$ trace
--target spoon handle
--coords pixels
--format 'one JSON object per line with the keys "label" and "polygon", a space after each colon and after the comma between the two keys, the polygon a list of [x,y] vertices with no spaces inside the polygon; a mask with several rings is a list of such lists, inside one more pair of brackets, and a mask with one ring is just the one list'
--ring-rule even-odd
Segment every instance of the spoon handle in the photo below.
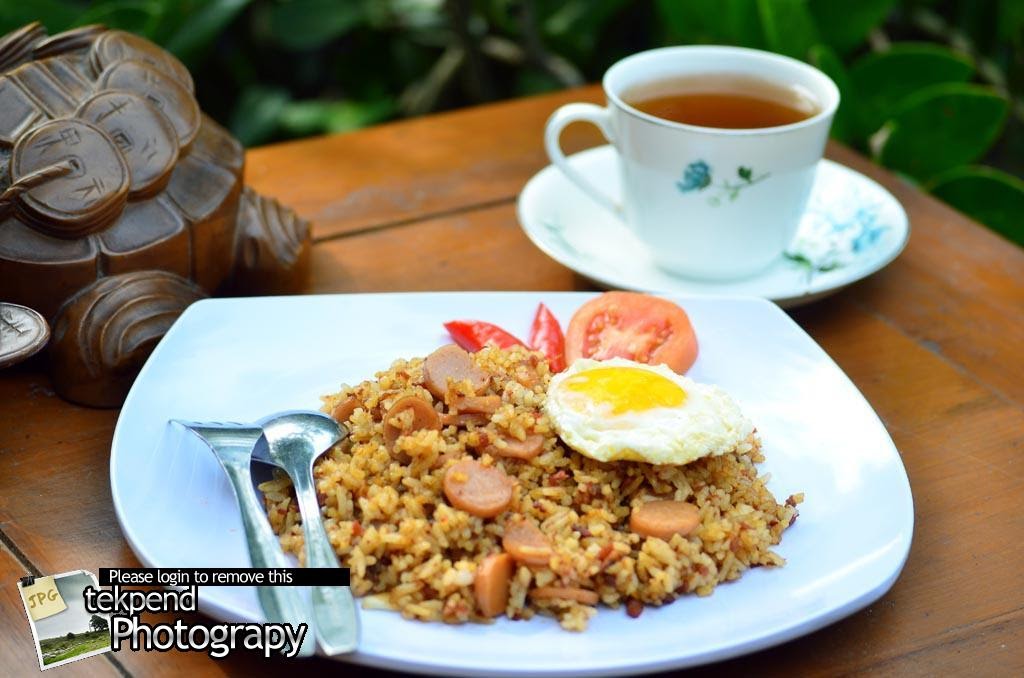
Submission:
{"label": "spoon handle", "polygon": [[[252,566],[256,568],[288,568],[293,567],[281,549],[277,538],[273,533],[253,489],[249,467],[247,459],[244,464],[227,461],[223,465],[238,502]],[[298,588],[289,586],[256,586],[257,594],[268,622],[285,622],[297,627],[301,623],[308,623],[312,616]],[[316,653],[316,644],[313,640],[312,629],[307,628],[298,656],[310,656]]]}
{"label": "spoon handle", "polygon": [[[211,450],[225,472],[239,508],[251,564],[255,568],[287,568],[291,566],[270,526],[253,486],[250,468],[251,451],[262,434],[262,429],[235,424],[207,423],[171,420],[175,423],[192,432]],[[300,624],[310,624],[312,617],[308,604],[298,588],[286,586],[257,586],[256,591],[267,622],[284,622],[296,627]],[[316,653],[316,644],[308,627],[297,656],[310,656]]]}
{"label": "spoon handle", "polygon": [[[350,652],[356,649],[358,643],[359,629],[355,603],[349,587],[331,586],[314,586],[312,590],[313,607],[318,637],[321,646],[328,655]],[[320,508],[313,485],[311,469],[303,468],[291,473],[301,514],[305,540],[306,567],[334,568],[341,567],[322,522]]]}

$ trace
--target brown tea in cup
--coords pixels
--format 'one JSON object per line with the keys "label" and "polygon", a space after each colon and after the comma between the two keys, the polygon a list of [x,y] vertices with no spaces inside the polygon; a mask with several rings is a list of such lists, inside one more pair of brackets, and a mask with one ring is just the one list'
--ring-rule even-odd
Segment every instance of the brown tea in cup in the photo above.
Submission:
{"label": "brown tea in cup", "polygon": [[630,106],[650,115],[669,121],[704,127],[727,129],[753,129],[782,126],[803,121],[816,115],[820,109],[812,97],[796,88],[786,87],[760,79],[726,74],[709,74],[666,81],[661,81],[640,87],[623,97]]}

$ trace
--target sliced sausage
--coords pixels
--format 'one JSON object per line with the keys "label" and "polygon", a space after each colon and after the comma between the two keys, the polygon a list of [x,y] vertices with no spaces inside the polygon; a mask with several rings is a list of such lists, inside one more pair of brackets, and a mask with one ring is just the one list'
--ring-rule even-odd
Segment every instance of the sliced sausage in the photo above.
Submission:
{"label": "sliced sausage", "polygon": [[454,452],[444,452],[438,456],[432,464],[431,467],[432,470],[441,468],[449,461],[458,457],[459,455]]}
{"label": "sliced sausage", "polygon": [[331,412],[331,417],[341,424],[348,420],[359,405],[358,399],[354,396],[349,397],[335,405]]}
{"label": "sliced sausage", "polygon": [[530,368],[520,367],[515,371],[515,380],[526,388],[532,390],[540,381],[540,380],[535,371]]}
{"label": "sliced sausage", "polygon": [[436,399],[443,400],[449,388],[449,382],[459,382],[468,378],[473,391],[478,394],[485,388],[489,381],[489,375],[474,363],[470,354],[455,344],[450,344],[441,347],[425,358],[423,369],[425,387]]}
{"label": "sliced sausage", "polygon": [[519,362],[515,368],[515,380],[525,387],[532,390],[541,380],[537,372],[537,368],[539,361],[537,354],[531,353],[527,358]]}
{"label": "sliced sausage", "polygon": [[452,406],[452,411],[458,413],[466,413],[485,414],[490,415],[497,411],[502,402],[501,396],[497,395],[486,395],[484,396],[462,396],[455,401]]}
{"label": "sliced sausage", "polygon": [[[414,396],[406,396],[399,399],[393,404],[384,417],[384,433],[385,443],[388,449],[392,449],[396,440],[403,435],[407,435],[416,431],[425,429],[432,430],[440,430],[441,426],[440,417],[431,404],[424,399]],[[392,424],[393,418],[410,409],[412,413],[412,423],[405,428],[401,428]]]}
{"label": "sliced sausage", "polygon": [[510,584],[514,569],[514,561],[507,553],[491,554],[483,559],[477,570],[474,581],[474,591],[480,613],[485,617],[492,618],[498,616],[504,612],[508,604]]}
{"label": "sliced sausage", "polygon": [[545,566],[549,563],[552,553],[551,542],[534,523],[524,519],[520,519],[509,522],[505,527],[502,543],[504,550],[520,563],[537,566]]}
{"label": "sliced sausage", "polygon": [[486,466],[474,459],[464,459],[451,466],[446,472],[443,481],[443,490],[451,505],[478,517],[487,518],[493,517],[503,512],[511,503],[513,496],[513,480],[499,468]]}
{"label": "sliced sausage", "polygon": [[507,457],[527,460],[536,457],[543,450],[544,438],[541,434],[529,434],[521,441],[510,436],[506,436],[501,439],[507,444],[503,446],[493,443],[487,446],[483,451],[495,456]]}
{"label": "sliced sausage", "polygon": [[453,425],[457,427],[468,427],[469,425],[480,426],[486,425],[490,420],[488,415],[476,413],[463,413],[455,414],[449,413],[441,416],[442,425],[446,426]]}
{"label": "sliced sausage", "polygon": [[675,534],[686,536],[698,527],[700,523],[699,507],[687,502],[668,500],[658,500],[649,502],[633,509],[630,518],[630,529],[641,536],[662,538],[666,540]]}
{"label": "sliced sausage", "polygon": [[599,602],[599,597],[597,593],[590,590],[574,587],[562,587],[550,586],[548,587],[538,587],[530,591],[529,595],[532,599],[539,600],[548,600],[555,599],[575,601],[587,605],[595,605]]}

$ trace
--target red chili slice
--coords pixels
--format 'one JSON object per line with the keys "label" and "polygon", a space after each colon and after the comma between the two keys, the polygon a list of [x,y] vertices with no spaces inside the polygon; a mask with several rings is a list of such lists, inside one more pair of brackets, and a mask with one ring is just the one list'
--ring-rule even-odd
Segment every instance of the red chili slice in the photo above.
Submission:
{"label": "red chili slice", "polygon": [[461,321],[450,321],[444,324],[455,343],[467,351],[476,352],[486,345],[492,344],[500,348],[509,348],[513,346],[524,345],[521,341],[511,334],[494,324],[481,321],[465,320]]}
{"label": "red chili slice", "polygon": [[565,353],[565,340],[559,322],[545,304],[540,303],[531,327],[529,339],[529,346],[534,349],[542,351],[546,356],[552,372],[560,372],[566,368]]}

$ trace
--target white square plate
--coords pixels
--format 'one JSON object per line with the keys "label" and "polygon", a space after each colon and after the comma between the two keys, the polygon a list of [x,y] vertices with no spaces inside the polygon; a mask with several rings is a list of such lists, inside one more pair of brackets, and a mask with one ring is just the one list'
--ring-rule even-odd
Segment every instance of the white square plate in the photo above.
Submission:
{"label": "white square plate", "polygon": [[[799,518],[776,550],[789,561],[785,568],[757,568],[705,598],[688,596],[666,607],[647,609],[635,620],[621,610],[601,609],[585,633],[564,632],[549,618],[456,626],[408,621],[389,611],[362,611],[362,645],[351,661],[401,670],[447,674],[603,675],[644,672],[700,664],[753,651],[814,631],[873,602],[888,590],[906,562],[913,530],[912,496],[901,458],[873,409],[825,352],[773,303],[753,298],[676,297],[689,314],[700,342],[699,358],[687,375],[729,390],[760,431],[767,460],[760,468],[777,498],[804,491]],[[214,457],[203,446],[164,434],[167,419],[253,421],[274,411],[319,407],[318,396],[370,377],[399,357],[423,356],[448,340],[441,322],[460,317],[492,321],[524,337],[538,302],[543,300],[565,324],[589,293],[528,292],[349,295],[205,300],[190,307],[156,348],[131,390],[118,421],[111,453],[111,486],[116,513],[129,544],[144,564],[154,567],[245,567],[249,565],[239,515],[230,487]],[[219,620],[261,620],[253,588],[202,587],[200,609]]]}

